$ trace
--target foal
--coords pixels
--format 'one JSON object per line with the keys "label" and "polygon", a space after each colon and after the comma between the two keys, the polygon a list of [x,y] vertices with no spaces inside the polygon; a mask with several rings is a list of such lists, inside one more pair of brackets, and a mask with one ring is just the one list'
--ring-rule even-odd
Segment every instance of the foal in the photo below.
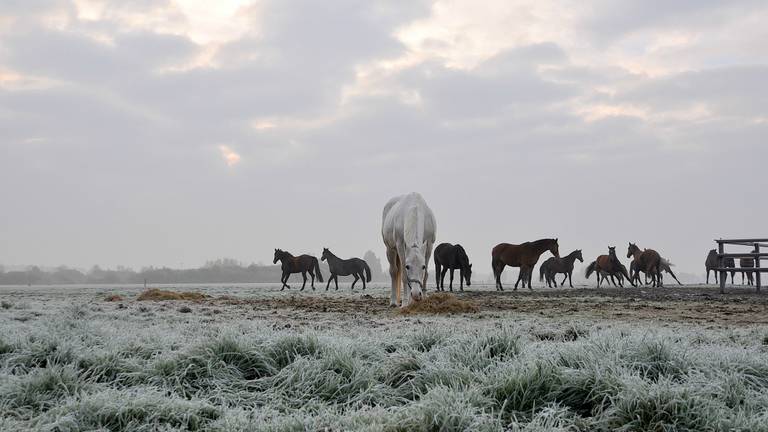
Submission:
{"label": "foal", "polygon": [[547,286],[551,287],[550,283],[553,283],[556,288],[557,284],[555,278],[556,274],[561,273],[565,274],[564,278],[561,284],[562,287],[567,279],[571,288],[573,288],[572,281],[572,274],[574,267],[574,263],[577,259],[583,263],[582,250],[576,250],[562,258],[552,257],[546,260],[540,267],[540,281],[543,281],[546,277]]}
{"label": "foal", "polygon": [[362,280],[363,289],[366,290],[366,281],[371,282],[371,272],[370,268],[366,262],[359,258],[342,259],[337,257],[326,248],[324,248],[320,261],[328,260],[329,270],[331,274],[328,280],[326,290],[327,291],[332,280],[334,281],[336,289],[338,291],[338,276],[354,276],[354,281],[352,282],[351,289],[354,289],[354,285],[358,280]]}

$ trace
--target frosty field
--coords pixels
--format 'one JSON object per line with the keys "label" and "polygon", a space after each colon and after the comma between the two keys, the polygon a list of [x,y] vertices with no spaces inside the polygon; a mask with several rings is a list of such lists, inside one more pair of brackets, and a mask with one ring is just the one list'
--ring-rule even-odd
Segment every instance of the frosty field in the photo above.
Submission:
{"label": "frosty field", "polygon": [[481,430],[768,431],[768,296],[734,288],[723,297],[712,287],[613,289],[538,290],[497,293],[485,286],[457,296],[478,306],[478,313],[447,315],[404,315],[387,307],[388,294],[382,286],[350,292],[346,283],[340,291],[279,292],[272,284],[161,287],[168,290],[200,292],[210,296],[200,301],[137,301],[143,286],[0,287],[0,430],[85,431],[212,430],[216,431],[299,430]]}

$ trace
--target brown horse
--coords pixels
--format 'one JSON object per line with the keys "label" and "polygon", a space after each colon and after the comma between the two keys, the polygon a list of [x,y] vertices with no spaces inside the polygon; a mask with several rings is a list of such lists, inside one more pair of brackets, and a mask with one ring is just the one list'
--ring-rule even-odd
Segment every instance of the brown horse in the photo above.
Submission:
{"label": "brown horse", "polygon": [[496,289],[503,292],[503,287],[501,281],[501,275],[505,266],[518,267],[520,268],[519,276],[514,288],[515,291],[522,279],[524,288],[527,284],[529,289],[532,289],[531,284],[533,269],[541,254],[548,250],[555,256],[559,258],[559,248],[557,239],[542,239],[532,242],[528,242],[518,245],[504,243],[500,243],[492,249],[492,266],[496,282]]}
{"label": "brown horse", "polygon": [[[679,285],[683,285],[676,277],[676,276],[671,268],[674,264],[670,262],[662,257],[660,265],[661,271],[668,273],[676,280]],[[640,271],[637,269],[638,263],[638,259],[633,259],[630,266],[630,274],[633,278],[634,281],[638,284],[642,283],[639,275]],[[648,283],[648,274],[645,274],[645,285],[649,284]],[[652,278],[656,276],[651,275]]]}
{"label": "brown horse", "polygon": [[621,285],[621,277],[623,277],[629,281],[634,287],[635,285],[628,273],[626,268],[619,260],[615,252],[615,247],[609,247],[609,255],[601,255],[587,267],[585,274],[587,280],[594,271],[596,273],[597,281],[597,288],[600,288],[601,276],[606,280],[609,275],[613,280],[613,276],[619,276],[619,281]]}
{"label": "brown horse", "polygon": [[627,258],[634,258],[636,262],[636,271],[641,271],[651,276],[653,287],[662,287],[663,285],[661,274],[662,266],[662,259],[658,252],[652,249],[646,249],[642,251],[640,249],[636,244],[630,242],[628,247]]}
{"label": "brown horse", "polygon": [[316,271],[319,282],[323,282],[323,278],[319,266],[317,258],[309,255],[302,255],[295,257],[287,251],[283,251],[279,249],[275,249],[273,263],[275,264],[281,260],[282,277],[281,278],[282,285],[281,292],[286,288],[291,288],[286,283],[290,275],[294,273],[301,273],[303,278],[302,291],[305,287],[307,279],[306,275],[307,271],[311,277],[311,288],[315,291],[314,283]]}
{"label": "brown horse", "polygon": [[[740,258],[739,261],[740,268],[755,268],[755,260],[752,258]],[[742,285],[744,285],[745,275],[746,274],[747,281],[747,285],[754,285],[754,279],[753,272],[742,272]],[[757,253],[756,249],[751,252],[753,253]]]}

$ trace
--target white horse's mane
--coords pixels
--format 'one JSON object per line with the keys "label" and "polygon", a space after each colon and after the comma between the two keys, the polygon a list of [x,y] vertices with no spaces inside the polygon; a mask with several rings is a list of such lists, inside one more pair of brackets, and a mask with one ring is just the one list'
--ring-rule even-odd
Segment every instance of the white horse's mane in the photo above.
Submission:
{"label": "white horse's mane", "polygon": [[415,246],[421,247],[423,241],[424,227],[424,215],[419,206],[413,205],[405,210],[404,221],[404,228],[403,239],[407,248]]}

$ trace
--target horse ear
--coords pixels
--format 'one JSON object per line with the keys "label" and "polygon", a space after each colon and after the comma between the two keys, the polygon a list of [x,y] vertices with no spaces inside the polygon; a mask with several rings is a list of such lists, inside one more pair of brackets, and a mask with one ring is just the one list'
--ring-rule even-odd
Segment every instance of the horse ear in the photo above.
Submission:
{"label": "horse ear", "polygon": [[555,242],[557,243],[558,242],[558,238],[555,238]]}

